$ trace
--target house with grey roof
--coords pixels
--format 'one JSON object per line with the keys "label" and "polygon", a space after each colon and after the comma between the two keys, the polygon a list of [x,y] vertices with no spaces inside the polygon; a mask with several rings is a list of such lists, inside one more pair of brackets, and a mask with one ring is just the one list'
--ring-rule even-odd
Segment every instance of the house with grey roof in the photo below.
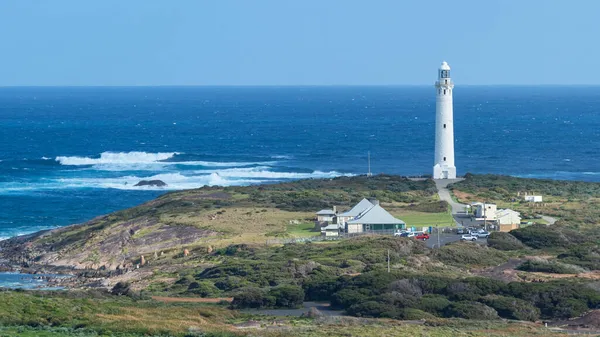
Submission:
{"label": "house with grey roof", "polygon": [[405,222],[393,216],[378,204],[377,204],[360,213],[358,216],[346,223],[347,233],[355,233],[379,231],[398,230],[405,227]]}
{"label": "house with grey roof", "polygon": [[368,209],[374,206],[374,203],[365,198],[362,199],[362,200],[349,210],[338,215],[338,222],[341,226],[345,226],[348,221],[352,220],[358,216],[363,212]]}
{"label": "house with grey roof", "polygon": [[316,211],[317,218],[317,222],[322,223],[335,223],[336,221],[337,211],[335,206],[333,206],[333,209],[324,209],[317,212]]}

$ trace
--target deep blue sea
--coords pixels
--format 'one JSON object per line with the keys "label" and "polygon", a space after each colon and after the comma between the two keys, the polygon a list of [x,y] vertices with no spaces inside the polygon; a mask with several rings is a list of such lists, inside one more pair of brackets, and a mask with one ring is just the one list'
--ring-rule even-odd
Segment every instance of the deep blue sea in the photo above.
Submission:
{"label": "deep blue sea", "polygon": [[[430,174],[433,160],[435,104],[434,86],[417,87],[151,87],[109,88],[0,88],[0,238],[78,222],[144,202],[169,190],[192,188],[208,185],[241,185],[313,177],[332,177],[344,174],[361,174],[367,171],[367,151],[371,152],[372,172],[408,175]],[[564,87],[456,86],[454,101],[456,161],[459,173],[498,173],[529,177],[600,181],[600,87]],[[167,188],[133,187],[140,179],[160,179],[169,184]]]}

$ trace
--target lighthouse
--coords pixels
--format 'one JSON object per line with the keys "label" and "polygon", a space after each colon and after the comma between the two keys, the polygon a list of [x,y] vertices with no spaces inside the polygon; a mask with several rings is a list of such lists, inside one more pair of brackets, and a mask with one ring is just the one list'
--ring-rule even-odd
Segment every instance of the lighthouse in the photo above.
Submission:
{"label": "lighthouse", "polygon": [[433,179],[456,179],[456,170],[454,158],[454,141],[453,118],[453,89],[454,85],[450,76],[450,66],[444,61],[440,67],[438,73],[438,79],[435,84],[436,92],[436,113],[435,136],[435,154],[433,172]]}

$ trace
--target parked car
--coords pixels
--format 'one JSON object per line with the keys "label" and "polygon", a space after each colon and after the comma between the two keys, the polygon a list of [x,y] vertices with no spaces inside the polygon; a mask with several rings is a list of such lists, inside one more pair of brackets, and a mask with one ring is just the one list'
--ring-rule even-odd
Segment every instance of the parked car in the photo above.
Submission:
{"label": "parked car", "polygon": [[471,234],[466,234],[461,236],[461,241],[473,241],[477,240],[477,236],[475,236]]}
{"label": "parked car", "polygon": [[404,231],[406,232],[400,232],[399,235],[394,234],[395,236],[406,237],[414,237],[415,235],[415,233],[413,232],[408,232]]}
{"label": "parked car", "polygon": [[458,228],[457,230],[457,234],[461,235],[465,233],[465,230],[462,228]]}
{"label": "parked car", "polygon": [[428,233],[418,232],[420,233],[415,233],[417,234],[413,237],[418,240],[422,240],[424,241],[429,239],[430,237]]}
{"label": "parked car", "polygon": [[406,231],[397,231],[396,233],[395,231],[393,235],[396,236],[400,236],[398,237],[404,236],[402,235],[408,232]]}
{"label": "parked car", "polygon": [[474,236],[477,236],[479,238],[488,238],[490,234],[489,232],[485,231],[480,231],[476,233],[471,234]]}

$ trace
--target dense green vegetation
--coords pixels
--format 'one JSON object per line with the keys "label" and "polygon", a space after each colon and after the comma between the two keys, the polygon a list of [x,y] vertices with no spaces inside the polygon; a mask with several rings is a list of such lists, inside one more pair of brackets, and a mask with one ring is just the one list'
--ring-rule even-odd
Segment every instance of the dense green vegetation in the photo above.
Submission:
{"label": "dense green vegetation", "polygon": [[[0,327],[0,335],[49,336],[127,336],[172,334],[178,336],[305,335],[388,335],[398,323],[388,319],[427,320],[425,327],[401,327],[410,335],[427,335],[429,325],[453,326],[464,319],[471,320],[466,324],[503,324],[501,319],[532,321],[574,318],[600,306],[600,285],[595,281],[571,275],[600,269],[600,228],[595,227],[600,184],[549,181],[496,176],[467,175],[466,181],[454,185],[455,191],[537,216],[542,213],[560,216],[561,220],[556,226],[534,225],[503,233],[492,233],[486,245],[456,242],[431,250],[421,241],[389,236],[366,236],[331,242],[276,244],[265,242],[265,237],[290,235],[294,229],[303,236],[311,235],[311,217],[315,210],[334,205],[347,207],[363,198],[377,198],[393,211],[420,216],[425,212],[435,222],[446,214],[448,204],[436,200],[434,183],[430,180],[412,181],[400,177],[382,175],[374,177],[343,177],[332,179],[312,179],[281,184],[241,187],[214,187],[170,193],[139,207],[119,212],[41,238],[32,244],[12,247],[19,255],[22,247],[33,260],[36,253],[44,250],[68,254],[75,251],[95,251],[85,244],[108,241],[116,227],[130,225],[118,235],[140,243],[137,247],[145,247],[144,239],[162,225],[185,226],[219,232],[213,237],[202,237],[192,243],[161,247],[145,255],[150,264],[131,271],[148,278],[139,283],[117,283],[110,292],[0,292]],[[235,330],[232,324],[258,318],[230,309],[299,308],[304,301],[325,301],[355,318],[340,319],[329,325],[321,318],[299,318],[286,324],[299,330]],[[149,300],[150,295],[192,298],[217,298],[213,304],[182,303],[166,304]],[[540,193],[550,204],[539,210],[517,198],[518,190]],[[115,239],[120,252],[138,260],[140,253],[131,254]],[[444,330],[445,336],[455,336],[457,330]],[[347,327],[339,322],[356,318]],[[494,335],[485,327],[483,335]],[[385,319],[383,324],[370,318]],[[225,298],[233,298],[232,303],[225,303]],[[535,335],[533,329],[523,335]],[[92,271],[93,276],[106,271]],[[172,240],[167,232],[164,241]]]}
{"label": "dense green vegetation", "polygon": [[[350,206],[364,198],[375,198],[383,202],[396,202],[413,203],[421,201],[437,193],[436,187],[432,180],[414,181],[396,176],[386,175],[379,175],[369,178],[365,176],[349,177],[340,177],[332,179],[310,179],[278,184],[242,187],[229,187],[224,190],[251,195],[248,200],[256,204],[274,206],[280,209],[290,211],[313,211],[321,209],[325,205],[345,205]],[[434,210],[439,211],[439,206]]]}

